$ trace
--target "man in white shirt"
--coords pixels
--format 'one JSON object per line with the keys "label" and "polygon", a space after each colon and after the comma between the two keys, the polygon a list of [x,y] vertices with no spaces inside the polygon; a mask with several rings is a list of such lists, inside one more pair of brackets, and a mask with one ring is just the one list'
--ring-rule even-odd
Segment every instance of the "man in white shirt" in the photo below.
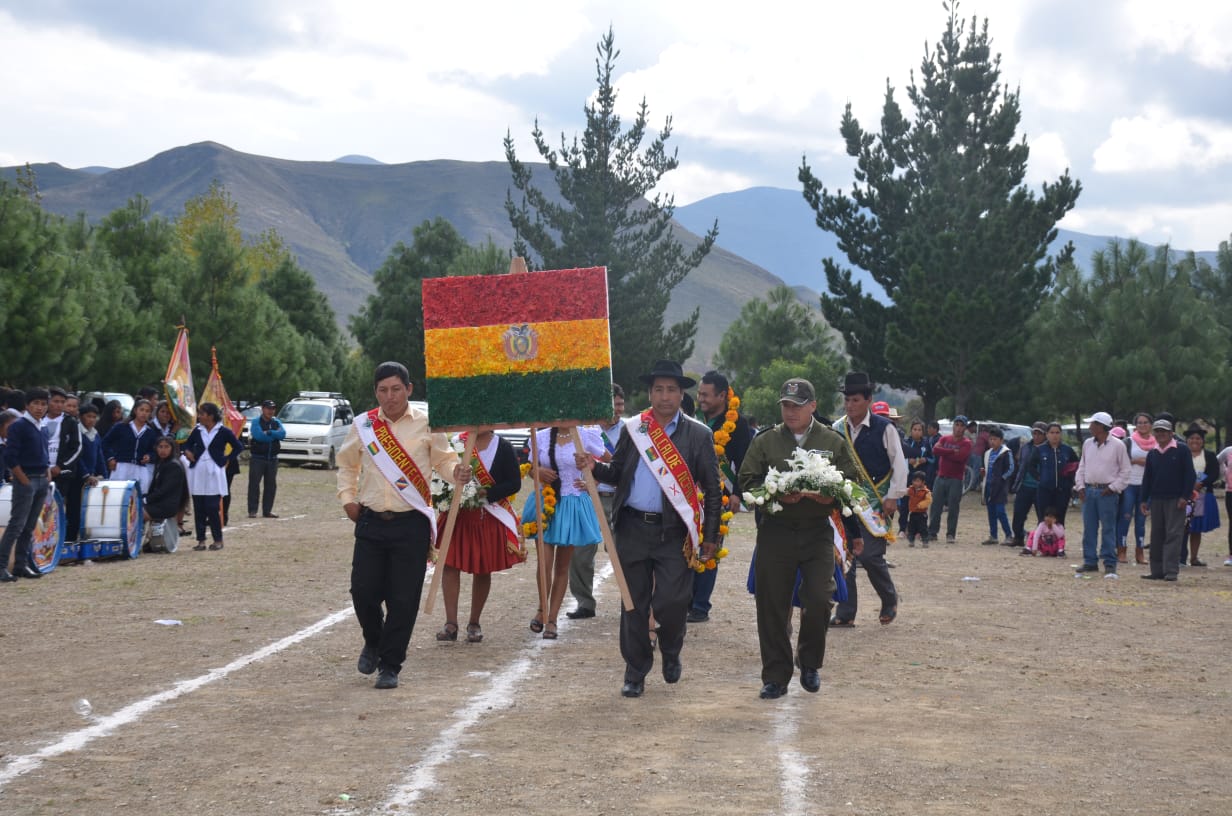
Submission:
{"label": "man in white shirt", "polygon": [[1075,481],[1075,488],[1082,503],[1083,527],[1083,564],[1077,568],[1078,572],[1098,572],[1098,562],[1102,556],[1105,566],[1105,578],[1117,579],[1116,531],[1120,495],[1129,483],[1131,465],[1125,444],[1109,435],[1114,421],[1109,413],[1101,411],[1095,413],[1087,420],[1091,437],[1084,442]]}
{"label": "man in white shirt", "polygon": [[[843,386],[845,416],[834,423],[834,428],[849,444],[857,462],[858,483],[878,498],[888,528],[893,528],[893,517],[899,498],[907,493],[907,467],[899,434],[892,422],[870,412],[873,383],[865,372],[851,372],[846,376]],[[881,602],[880,623],[888,624],[896,618],[898,595],[885,560],[886,540],[871,533],[855,515],[845,520],[849,541],[859,537],[863,539],[863,552],[854,558],[847,574],[848,600],[837,605],[831,625],[841,627],[854,625],[857,609],[856,564],[861,564]]]}

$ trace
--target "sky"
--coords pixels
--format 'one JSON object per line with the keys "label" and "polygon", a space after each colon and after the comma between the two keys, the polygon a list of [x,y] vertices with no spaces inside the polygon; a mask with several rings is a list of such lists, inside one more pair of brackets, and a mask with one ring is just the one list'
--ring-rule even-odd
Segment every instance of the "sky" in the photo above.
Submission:
{"label": "sky", "polygon": [[[466,0],[455,4],[356,0],[0,0],[0,85],[7,99],[0,117],[0,166],[53,161],[68,167],[133,165],[169,148],[209,140],[251,154],[314,162],[357,153],[388,163],[438,159],[503,161],[502,139],[511,133],[521,160],[537,160],[530,134],[536,120],[555,145],[584,130],[583,108],[595,86],[595,45],[610,25],[616,36],[618,109],[629,121],[644,98],[656,131],[670,118],[680,166],[659,185],[682,205],[711,195],[763,185],[798,190],[797,172],[803,156],[829,189],[850,188],[854,166],[837,133],[845,104],[866,128],[876,128],[888,84],[910,114],[905,91],[949,17],[940,0],[865,0],[859,3],[624,0],[619,3]],[[959,18],[987,21],[1005,85],[1020,92],[1021,135],[1031,145],[1027,182],[1034,190],[1067,170],[1084,185],[1077,205],[1060,226],[1082,232],[1170,244],[1177,249],[1213,250],[1232,235],[1232,3],[1196,0],[960,0]]]}

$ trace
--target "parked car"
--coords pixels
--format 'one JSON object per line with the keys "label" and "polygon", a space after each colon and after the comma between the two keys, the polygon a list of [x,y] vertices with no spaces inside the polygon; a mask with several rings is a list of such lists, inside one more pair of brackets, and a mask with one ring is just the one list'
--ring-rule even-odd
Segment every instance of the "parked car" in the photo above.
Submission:
{"label": "parked car", "polygon": [[511,443],[521,463],[529,462],[529,448],[530,428],[505,428],[503,429],[497,429],[495,433]]}
{"label": "parked car", "polygon": [[244,418],[244,423],[241,429],[240,435],[240,439],[246,449],[250,448],[251,426],[251,421],[261,415],[262,408],[259,403],[248,407],[240,411]]}
{"label": "parked car", "polygon": [[279,460],[288,463],[318,464],[336,470],[336,457],[354,420],[354,414],[350,403],[341,393],[332,392],[303,391],[283,405],[278,414],[287,434],[281,445]]}
{"label": "parked car", "polygon": [[114,400],[119,402],[124,412],[125,417],[129,415],[135,403],[135,398],[130,394],[118,392],[91,391],[79,393],[79,399],[81,403],[92,401],[98,403],[101,407]]}

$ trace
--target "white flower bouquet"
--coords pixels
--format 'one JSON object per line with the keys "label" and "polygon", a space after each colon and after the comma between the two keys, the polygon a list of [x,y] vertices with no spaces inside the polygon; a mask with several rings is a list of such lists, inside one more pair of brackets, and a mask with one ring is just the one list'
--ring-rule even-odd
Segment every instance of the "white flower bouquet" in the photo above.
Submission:
{"label": "white flower bouquet", "polygon": [[825,496],[833,500],[844,517],[859,515],[874,535],[884,536],[888,528],[880,512],[874,508],[865,489],[843,475],[831,462],[829,456],[818,451],[809,451],[797,448],[787,462],[788,467],[784,472],[772,467],[768,470],[762,486],[745,492],[742,497],[746,506],[756,506],[771,514],[779,513],[785,507],[777,500],[784,496],[796,493]]}
{"label": "white flower bouquet", "polygon": [[[452,500],[454,487],[452,483],[442,479],[434,472],[430,481],[430,488],[433,507],[439,513],[443,513],[449,510]],[[461,509],[475,509],[483,506],[487,503],[485,498],[480,494],[480,486],[473,479],[462,487]]]}

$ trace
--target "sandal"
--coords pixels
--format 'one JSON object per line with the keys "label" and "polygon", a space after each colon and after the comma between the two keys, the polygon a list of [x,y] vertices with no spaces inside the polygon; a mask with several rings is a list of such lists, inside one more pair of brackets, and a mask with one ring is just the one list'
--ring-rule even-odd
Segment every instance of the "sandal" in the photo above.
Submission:
{"label": "sandal", "polygon": [[475,622],[473,623],[468,623],[466,630],[466,641],[469,643],[478,643],[483,641],[483,634],[479,623]]}
{"label": "sandal", "polygon": [[544,625],[543,633],[542,635],[543,639],[549,639],[554,640],[558,638],[557,629],[557,624],[553,622],[549,622]]}
{"label": "sandal", "polygon": [[897,612],[895,607],[893,607],[888,610],[883,610],[879,617],[879,621],[882,625],[886,625],[895,620]]}
{"label": "sandal", "polygon": [[212,551],[221,550],[224,548],[223,542],[215,542],[209,545],[208,549]]}
{"label": "sandal", "polygon": [[836,617],[831,619],[829,626],[833,628],[851,628],[855,626],[854,620],[846,619],[840,619]]}
{"label": "sandal", "polygon": [[204,542],[200,542],[192,548],[195,551],[204,551],[208,548]]}
{"label": "sandal", "polygon": [[537,634],[544,631],[544,623],[537,617],[530,619],[529,627],[532,632]]}
{"label": "sandal", "polygon": [[436,641],[457,641],[458,627],[456,623],[447,622],[442,630],[436,634]]}

